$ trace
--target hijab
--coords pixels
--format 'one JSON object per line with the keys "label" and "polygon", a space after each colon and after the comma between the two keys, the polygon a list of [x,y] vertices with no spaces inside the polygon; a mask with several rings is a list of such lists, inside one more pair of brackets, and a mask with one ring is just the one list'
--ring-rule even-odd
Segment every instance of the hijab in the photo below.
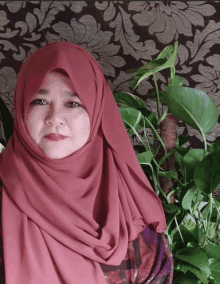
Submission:
{"label": "hijab", "polygon": [[[21,68],[16,83],[14,96],[15,114],[13,125],[13,134],[10,138],[6,147],[0,155],[0,178],[2,182],[2,216],[3,246],[6,283],[11,284],[71,283],[84,284],[106,284],[105,278],[99,263],[107,265],[120,265],[126,254],[129,241],[136,239],[138,234],[151,224],[157,233],[163,233],[166,229],[166,221],[161,203],[151,186],[139,163],[128,135],[114,97],[97,61],[86,51],[77,45],[67,42],[55,42],[46,45],[37,50],[26,59]],[[87,143],[72,154],[62,159],[51,159],[42,152],[30,137],[25,126],[25,120],[31,99],[38,90],[46,74],[57,68],[61,68],[68,74],[79,97],[83,103],[90,119],[91,126],[90,134]]]}

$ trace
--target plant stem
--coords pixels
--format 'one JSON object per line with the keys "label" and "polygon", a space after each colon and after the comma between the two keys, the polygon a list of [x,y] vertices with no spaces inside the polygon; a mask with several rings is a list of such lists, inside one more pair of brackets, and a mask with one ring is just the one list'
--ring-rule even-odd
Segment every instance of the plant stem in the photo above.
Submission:
{"label": "plant stem", "polygon": [[157,86],[156,78],[155,74],[153,74],[153,78],[156,90],[157,96],[157,104],[158,118],[159,120],[161,117],[159,107],[160,103],[159,96],[158,84]]}
{"label": "plant stem", "polygon": [[[204,225],[204,229],[206,232],[207,224],[205,224],[205,222],[203,218],[202,213],[198,210],[199,215],[202,221],[203,227]],[[199,205],[198,204],[198,206],[199,206]]]}
{"label": "plant stem", "polygon": [[137,132],[132,126],[133,125],[131,125],[126,122],[132,129],[136,135],[139,139],[142,145],[144,146],[146,150],[150,150],[152,149],[148,149],[148,148],[143,142],[141,138]]}
{"label": "plant stem", "polygon": [[151,123],[147,118],[148,117],[144,117],[145,120],[146,118],[146,120],[150,126],[152,130],[156,136],[157,138],[160,142],[164,150],[166,155],[167,155],[167,151],[165,146],[160,136],[157,132],[154,127]]}
{"label": "plant stem", "polygon": [[179,227],[176,217],[174,217],[177,228],[177,229],[179,233],[183,243],[184,243],[184,240],[180,230]]}
{"label": "plant stem", "polygon": [[210,209],[208,219],[207,226],[205,234],[205,239],[203,244],[202,246],[203,248],[206,244],[207,237],[210,224],[210,222],[212,214],[212,193],[210,193],[209,196],[209,207]]}
{"label": "plant stem", "polygon": [[145,118],[144,120],[144,133],[146,141],[148,145],[149,149],[151,149],[149,141],[149,138],[145,128]]}
{"label": "plant stem", "polygon": [[173,176],[173,178],[179,182],[181,186],[185,187],[184,186],[186,185],[182,184],[182,183],[177,177]]}
{"label": "plant stem", "polygon": [[207,151],[207,146],[206,137],[204,133],[202,132],[204,131],[200,131],[203,137],[204,141],[204,153],[203,160],[205,158]]}
{"label": "plant stem", "polygon": [[[144,122],[144,132],[145,138],[150,149],[151,149],[150,146],[148,135],[145,129],[145,119]],[[157,167],[161,170],[163,170],[157,163],[157,162],[154,157],[152,159]]]}
{"label": "plant stem", "polygon": [[[185,182],[184,187],[186,184],[186,175],[185,170],[184,173],[183,173],[183,169],[179,158],[177,157],[179,156],[175,156],[175,157],[179,164],[182,175],[185,179]],[[183,168],[185,169],[185,167]],[[185,173],[185,176],[184,174]]]}
{"label": "plant stem", "polygon": [[196,210],[198,206],[199,193],[199,189],[197,187],[197,192],[196,199],[193,210],[193,215],[194,215]]}
{"label": "plant stem", "polygon": [[163,196],[167,203],[170,204],[171,203],[169,199],[167,197],[163,190],[161,188],[158,182],[157,184],[157,188],[158,188],[160,192]]}

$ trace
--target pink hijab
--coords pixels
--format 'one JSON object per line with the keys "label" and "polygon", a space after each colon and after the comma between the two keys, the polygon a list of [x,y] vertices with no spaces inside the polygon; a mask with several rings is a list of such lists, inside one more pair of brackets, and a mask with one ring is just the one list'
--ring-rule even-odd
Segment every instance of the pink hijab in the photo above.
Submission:
{"label": "pink hijab", "polygon": [[[105,278],[99,263],[107,265],[120,265],[126,254],[129,241],[136,239],[138,234],[146,228],[151,223],[157,232],[162,234],[166,229],[166,222],[161,202],[153,190],[137,159],[116,103],[109,86],[96,60],[87,52],[75,44],[67,42],[55,42],[42,47],[28,57],[21,68],[16,85],[14,98],[15,106],[14,131],[5,149],[0,155],[0,178],[3,182],[2,189],[2,212],[3,246],[6,284],[41,284],[45,283],[106,284]],[[86,144],[71,155],[62,159],[52,159],[44,155],[28,134],[24,123],[30,101],[40,86],[46,74],[56,68],[62,68],[68,73],[78,95],[86,107],[91,122],[91,130],[89,138]]]}

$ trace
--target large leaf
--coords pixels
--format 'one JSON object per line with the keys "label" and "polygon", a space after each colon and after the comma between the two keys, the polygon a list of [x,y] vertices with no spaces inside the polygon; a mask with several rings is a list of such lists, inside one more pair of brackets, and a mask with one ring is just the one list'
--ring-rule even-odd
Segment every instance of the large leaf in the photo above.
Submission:
{"label": "large leaf", "polygon": [[[183,225],[179,225],[179,228],[183,237],[185,243],[190,243],[188,242],[195,243],[197,244],[197,235],[190,231],[184,226]],[[182,240],[178,231],[177,230],[173,237],[173,242],[175,242],[181,245],[182,247]]]}
{"label": "large leaf", "polygon": [[211,274],[212,276],[215,280],[216,284],[220,283],[220,261],[216,259],[213,258],[209,260],[210,264]]}
{"label": "large leaf", "polygon": [[177,277],[175,277],[175,284],[177,283],[184,284],[199,284],[203,283],[191,272],[189,271],[185,274],[183,274]]}
{"label": "large leaf", "polygon": [[158,171],[158,175],[163,178],[165,178],[169,180],[170,180],[174,177],[172,176],[176,176],[176,171],[165,171],[161,172],[163,171]]}
{"label": "large leaf", "polygon": [[113,94],[116,101],[117,102],[129,107],[133,107],[137,109],[142,108],[148,109],[146,107],[146,106],[145,102],[140,98],[139,97],[134,95],[130,93],[122,92],[123,93],[118,92]]}
{"label": "large leaf", "polygon": [[190,136],[186,135],[181,135],[179,136],[178,137],[178,145],[179,143],[178,147],[180,147],[190,140]]}
{"label": "large leaf", "polygon": [[[157,57],[156,59],[164,59],[170,56],[171,56],[171,55],[173,51],[173,46],[171,45],[167,46],[160,52],[160,53]],[[177,45],[177,42],[174,44]]]}
{"label": "large leaf", "polygon": [[[183,162],[183,166],[185,166],[191,169],[195,168],[202,160],[204,156],[204,150],[202,149],[189,149],[189,150],[185,155],[182,162]],[[207,150],[206,155],[208,155],[208,151]]]}
{"label": "large leaf", "polygon": [[194,196],[197,192],[198,190],[196,186],[195,185],[189,189],[184,196],[182,200],[182,207],[186,210],[191,208],[192,201]]}
{"label": "large leaf", "polygon": [[151,164],[151,161],[153,157],[153,153],[150,151],[146,151],[137,155],[137,158],[140,164]]}
{"label": "large leaf", "polygon": [[132,126],[135,130],[138,127],[140,122],[142,118],[142,116],[141,112],[133,108],[128,107],[126,108],[122,108],[120,109],[120,113],[122,117],[124,123],[126,127],[130,127]]}
{"label": "large leaf", "polygon": [[216,244],[207,239],[207,241],[206,245],[203,249],[210,259],[211,258],[215,258],[219,260],[220,262],[220,248],[219,244]]}
{"label": "large leaf", "polygon": [[[166,99],[163,93],[165,93],[163,91],[159,91],[158,94],[159,92],[159,99],[160,103],[162,103],[166,104]],[[151,92],[153,93],[150,93],[150,99],[156,102],[157,102],[158,98],[157,100],[157,92]]]}
{"label": "large leaf", "polygon": [[[137,71],[133,80],[131,81],[130,86],[133,92],[138,85],[139,85],[141,81],[145,79],[151,75],[155,74],[155,73],[164,69],[173,67],[174,68],[175,61],[177,53],[178,44],[179,43],[175,42],[174,47],[170,46],[166,47],[165,48],[158,56],[156,59],[145,64]],[[167,60],[166,57],[170,57]]]}
{"label": "large leaf", "polygon": [[[130,107],[140,111],[143,116],[147,117],[148,120],[154,125],[156,124],[156,120],[154,112],[149,111],[146,107],[146,103],[140,98],[130,93],[124,93],[114,93],[114,97],[117,103],[121,104],[122,106],[122,108]],[[140,120],[139,123],[140,126],[139,129],[143,128],[144,126],[143,120]],[[150,127],[147,121],[145,121],[145,126],[146,128]],[[128,132],[129,136],[133,134],[133,130],[131,129],[129,133]]]}
{"label": "large leaf", "polygon": [[[201,212],[203,216],[204,219],[207,219],[210,211],[210,203],[208,203],[203,209]],[[217,215],[218,214],[215,206],[214,205],[213,203],[212,206],[212,210],[211,221],[216,221]]]}
{"label": "large leaf", "polygon": [[211,153],[216,151],[220,152],[220,141],[218,140],[215,141],[211,144],[208,146],[208,152]]}
{"label": "large leaf", "polygon": [[[208,256],[207,255],[202,249],[198,248],[187,247],[179,250],[178,251],[175,255],[175,257],[194,266],[204,272],[207,278],[208,278],[211,273],[209,266]],[[204,279],[199,278],[202,280]]]}
{"label": "large leaf", "polygon": [[[176,76],[176,74],[170,81],[169,86],[183,86],[183,80],[180,76]],[[166,90],[166,87],[165,88]]]}
{"label": "large leaf", "polygon": [[193,128],[199,130],[203,135],[211,131],[211,130],[216,124],[218,120],[218,111],[216,106],[214,102],[207,94],[200,90],[195,89],[186,87],[176,87],[168,86],[165,91],[164,94],[166,98],[168,107],[170,112],[187,124]]}

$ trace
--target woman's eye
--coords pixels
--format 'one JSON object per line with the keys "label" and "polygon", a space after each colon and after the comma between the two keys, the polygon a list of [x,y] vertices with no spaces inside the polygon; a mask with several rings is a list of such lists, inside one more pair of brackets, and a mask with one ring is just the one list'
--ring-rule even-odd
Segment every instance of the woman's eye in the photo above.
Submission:
{"label": "woman's eye", "polygon": [[33,101],[32,100],[31,104],[40,104],[39,101],[45,101],[42,99],[37,99]]}
{"label": "woman's eye", "polygon": [[[42,101],[47,103],[45,100],[41,99],[37,99],[31,102],[31,104],[32,104],[36,105],[34,104],[41,105],[46,105],[39,102],[41,101],[42,103]],[[67,103],[72,103],[73,105],[73,103],[78,105],[79,108],[80,104],[76,102],[70,101]],[[72,108],[75,106],[70,106]]]}
{"label": "woman's eye", "polygon": [[69,103],[73,103],[78,105],[79,108],[80,104],[79,103],[70,101]]}

